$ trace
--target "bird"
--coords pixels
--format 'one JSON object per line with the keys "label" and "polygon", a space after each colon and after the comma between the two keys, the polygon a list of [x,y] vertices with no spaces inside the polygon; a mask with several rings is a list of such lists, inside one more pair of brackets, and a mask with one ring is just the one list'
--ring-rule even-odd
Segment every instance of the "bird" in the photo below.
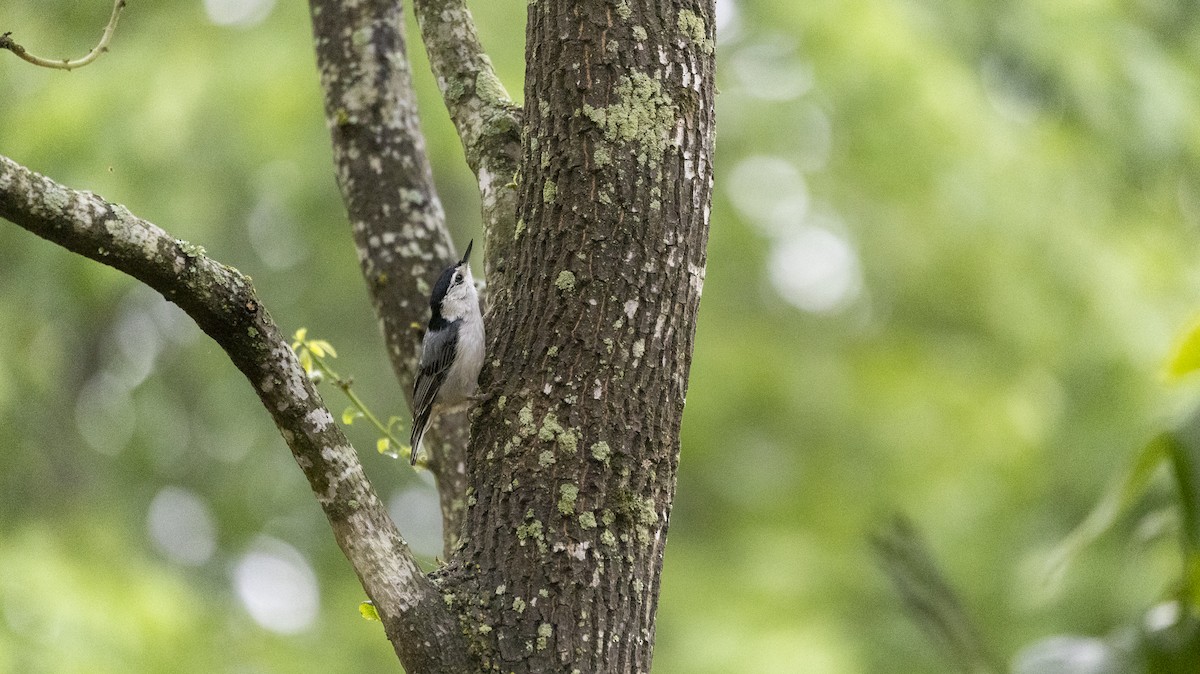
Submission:
{"label": "bird", "polygon": [[431,316],[424,336],[413,391],[413,420],[411,436],[411,463],[415,464],[423,437],[434,418],[442,412],[470,401],[475,393],[485,354],[485,334],[478,295],[468,262],[474,244],[471,239],[461,260],[447,267],[434,285],[430,297]]}

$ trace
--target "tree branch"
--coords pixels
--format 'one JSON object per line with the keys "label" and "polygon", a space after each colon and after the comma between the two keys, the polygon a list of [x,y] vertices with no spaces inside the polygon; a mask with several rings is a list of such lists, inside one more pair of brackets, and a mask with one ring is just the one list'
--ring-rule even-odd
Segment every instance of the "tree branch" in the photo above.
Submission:
{"label": "tree branch", "polygon": [[12,52],[20,58],[34,65],[54,69],[70,70],[87,65],[96,60],[101,54],[105,52],[115,30],[121,10],[127,5],[126,0],[116,0],[111,15],[98,44],[84,56],[76,60],[62,59],[48,59],[31,54],[21,45],[11,39],[11,32],[7,32],[0,35],[0,49],[6,49]]}
{"label": "tree branch", "polygon": [[414,0],[414,9],[431,65],[448,111],[461,139],[468,164],[476,176],[482,199],[482,213],[488,247],[487,261],[489,284],[494,267],[503,267],[507,249],[516,232],[517,208],[517,176],[522,156],[523,111],[512,101],[496,73],[479,40],[472,16],[463,0]]}
{"label": "tree branch", "polygon": [[[393,369],[411,407],[411,393],[432,281],[444,266],[460,257],[448,234],[421,134],[406,52],[402,4],[393,0],[365,0],[351,4],[334,0],[309,0],[315,45],[339,185],[349,216],[361,266],[385,340]],[[460,531],[466,485],[462,464],[468,435],[465,414],[439,420],[440,433],[431,434],[424,445],[431,450],[426,464],[435,477],[442,503],[445,552],[448,557]]]}
{"label": "tree branch", "polygon": [[154,288],[186,311],[209,336],[216,340],[252,385],[289,446],[330,523],[336,539],[380,615],[398,656],[410,671],[431,672],[468,671],[456,617],[449,614],[436,587],[419,570],[409,550],[366,477],[355,453],[272,319],[256,297],[248,277],[205,256],[201,247],[170,237],[164,230],[89,192],[73,191],[0,155],[0,216],[66,249],[118,269]]}

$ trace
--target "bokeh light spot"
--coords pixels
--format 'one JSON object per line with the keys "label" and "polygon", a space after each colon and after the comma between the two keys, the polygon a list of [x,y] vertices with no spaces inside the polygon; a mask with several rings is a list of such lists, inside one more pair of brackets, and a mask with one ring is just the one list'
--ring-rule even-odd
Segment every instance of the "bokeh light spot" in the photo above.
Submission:
{"label": "bokeh light spot", "polygon": [[172,561],[189,566],[196,566],[207,562],[212,556],[216,548],[216,529],[213,517],[207,504],[196,494],[183,488],[168,486],[159,491],[150,503],[147,518],[147,526],[150,537],[156,548]]}
{"label": "bokeh light spot", "polygon": [[279,540],[262,535],[251,549],[239,559],[234,570],[234,581],[237,593],[250,616],[265,629],[282,634],[294,634],[307,630],[316,621],[319,605],[319,591],[315,574],[308,562],[295,548]]}
{"label": "bokeh light spot", "polygon": [[809,194],[803,176],[793,163],[779,156],[765,155],[756,155],[746,158],[737,164],[730,176],[726,194],[742,216],[768,235],[779,235],[795,228],[802,223],[809,210]]}
{"label": "bokeh light spot", "polygon": [[217,25],[247,27],[257,25],[267,18],[275,5],[275,0],[204,0],[205,10],[210,20]]}
{"label": "bokeh light spot", "polygon": [[800,228],[791,236],[779,242],[771,253],[768,265],[771,283],[780,297],[797,308],[814,313],[834,312],[844,308],[859,296],[862,286],[860,266],[857,254],[852,246],[845,238],[824,228],[805,226]]}

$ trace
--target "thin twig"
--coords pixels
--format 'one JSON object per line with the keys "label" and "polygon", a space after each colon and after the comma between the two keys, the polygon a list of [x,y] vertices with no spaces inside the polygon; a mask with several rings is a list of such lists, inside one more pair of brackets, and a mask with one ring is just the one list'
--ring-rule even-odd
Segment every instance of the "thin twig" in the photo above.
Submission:
{"label": "thin twig", "polygon": [[116,0],[110,17],[99,42],[94,48],[81,58],[73,60],[65,59],[48,59],[31,54],[21,45],[12,40],[10,32],[3,33],[0,37],[0,49],[6,49],[12,52],[20,58],[34,65],[54,69],[70,70],[90,64],[106,51],[116,27],[121,10],[126,6],[128,0]]}

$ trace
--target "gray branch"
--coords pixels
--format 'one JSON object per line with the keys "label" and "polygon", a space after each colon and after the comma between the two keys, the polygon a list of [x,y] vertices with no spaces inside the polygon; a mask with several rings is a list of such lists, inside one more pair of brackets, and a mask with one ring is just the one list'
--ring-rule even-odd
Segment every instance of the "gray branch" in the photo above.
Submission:
{"label": "gray branch", "polygon": [[89,192],[71,190],[0,155],[0,216],[66,249],[115,268],[149,285],[186,311],[204,331],[219,344],[252,385],[285,439],[328,519],[336,539],[383,620],[385,630],[403,664],[412,672],[470,671],[456,618],[447,611],[439,591],[419,570],[409,550],[366,477],[355,452],[301,368],[287,341],[257,298],[247,276],[208,257],[200,247],[174,238],[158,227]]}
{"label": "gray branch", "polygon": [[[406,50],[402,4],[393,0],[365,0],[354,3],[326,0],[310,0],[315,46],[338,180],[351,224],[362,271],[379,319],[394,372],[411,406],[411,391],[432,281],[445,265],[460,257],[447,232],[443,210],[436,193],[421,131]],[[466,486],[462,468],[468,428],[463,414],[440,420],[440,432],[434,431],[424,444],[431,450],[427,465],[436,478],[441,497],[447,557],[458,538]]]}
{"label": "gray branch", "polygon": [[460,137],[468,164],[476,176],[482,200],[482,214],[488,246],[487,259],[489,281],[494,267],[503,267],[507,250],[516,230],[517,180],[522,154],[522,111],[511,99],[497,75],[479,40],[472,16],[463,0],[414,0],[414,9],[432,68],[447,108]]}

